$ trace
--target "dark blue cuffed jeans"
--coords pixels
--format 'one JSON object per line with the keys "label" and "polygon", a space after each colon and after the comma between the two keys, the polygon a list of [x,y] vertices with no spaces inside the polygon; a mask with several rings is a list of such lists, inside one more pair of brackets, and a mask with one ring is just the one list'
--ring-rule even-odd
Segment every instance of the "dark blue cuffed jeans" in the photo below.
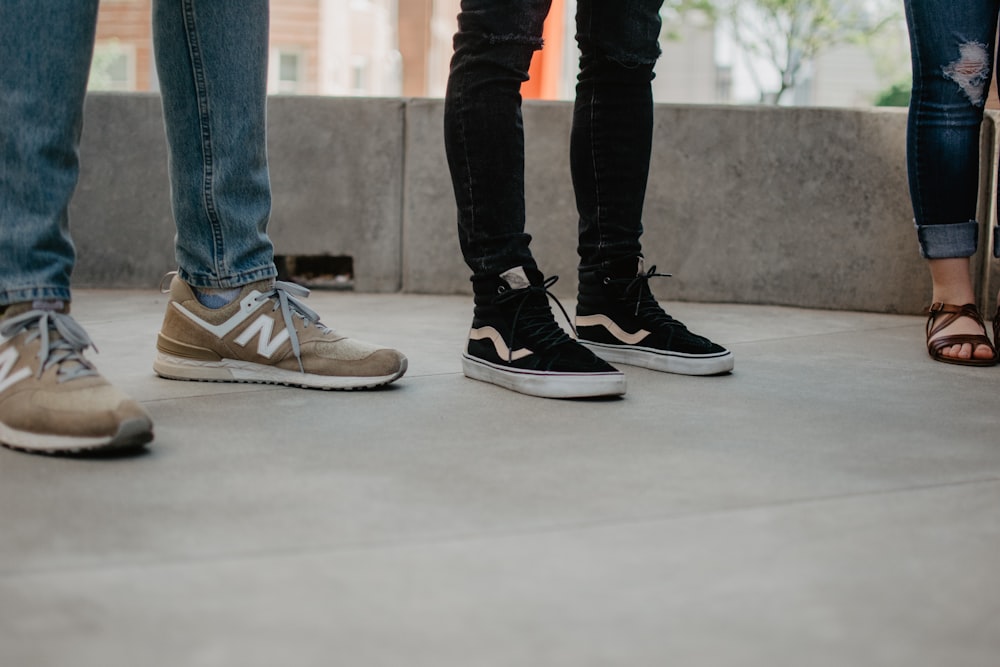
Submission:
{"label": "dark blue cuffed jeans", "polygon": [[[474,276],[496,275],[515,266],[535,267],[525,229],[524,136],[521,109],[520,84],[527,80],[532,53],[542,47],[542,28],[551,0],[462,0],[445,105],[445,143],[458,209],[458,230],[463,255]],[[659,55],[660,0],[579,0],[576,21],[580,66],[573,120],[570,162],[578,212],[580,268],[585,269],[641,252],[642,212],[649,167],[653,123],[651,85],[653,67]]]}
{"label": "dark blue cuffed jeans", "polygon": [[[913,87],[908,119],[907,158],[910,191],[921,255],[928,259],[967,257],[977,252],[979,226],[976,218],[979,184],[979,147],[981,122],[994,68],[999,0],[904,0],[910,38],[913,75]],[[994,253],[1000,256],[996,233]]]}

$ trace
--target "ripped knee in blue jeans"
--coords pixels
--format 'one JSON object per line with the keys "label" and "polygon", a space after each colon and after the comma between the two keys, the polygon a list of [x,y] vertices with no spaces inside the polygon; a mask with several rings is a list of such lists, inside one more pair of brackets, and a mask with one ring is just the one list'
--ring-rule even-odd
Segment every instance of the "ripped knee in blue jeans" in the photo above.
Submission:
{"label": "ripped knee in blue jeans", "polygon": [[959,49],[960,55],[958,59],[943,67],[942,71],[945,77],[957,84],[973,106],[982,107],[985,103],[985,93],[992,71],[990,55],[986,45],[976,42],[968,42],[960,45]]}

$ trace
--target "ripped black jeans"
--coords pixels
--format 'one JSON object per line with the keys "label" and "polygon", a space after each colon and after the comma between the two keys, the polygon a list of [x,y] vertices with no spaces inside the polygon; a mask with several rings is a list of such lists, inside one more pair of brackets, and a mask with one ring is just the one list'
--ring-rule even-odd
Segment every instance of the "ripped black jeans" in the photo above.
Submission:
{"label": "ripped black jeans", "polygon": [[[551,0],[462,0],[445,103],[445,143],[458,209],[458,229],[463,256],[476,277],[496,275],[515,266],[535,267],[525,229],[524,136],[521,109],[520,84],[527,80],[532,53],[540,48],[543,25]],[[585,269],[641,252],[642,212],[649,167],[653,120],[651,86],[653,67],[659,55],[660,0],[578,0],[576,40],[580,49],[580,65],[571,137],[570,162],[579,220],[580,267]]]}
{"label": "ripped black jeans", "polygon": [[[979,225],[976,220],[979,183],[979,146],[981,122],[992,76],[1000,0],[904,0],[911,45],[913,85],[908,121],[907,142],[907,162],[910,190],[921,256],[930,259],[969,257],[977,251]],[[999,235],[995,234],[994,253],[1000,257]]]}

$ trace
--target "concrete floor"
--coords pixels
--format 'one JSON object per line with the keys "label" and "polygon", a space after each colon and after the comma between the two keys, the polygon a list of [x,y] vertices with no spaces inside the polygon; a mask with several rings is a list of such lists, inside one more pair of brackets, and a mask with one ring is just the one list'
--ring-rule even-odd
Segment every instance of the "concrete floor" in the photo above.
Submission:
{"label": "concrete floor", "polygon": [[147,455],[78,461],[0,452],[0,666],[148,667],[316,665],[438,667],[505,666],[989,666],[1000,665],[1000,371],[933,364],[923,350],[922,318],[753,306],[675,304],[670,312],[736,352],[736,372],[726,377],[686,378],[626,367],[629,394],[621,400],[561,401],[528,398],[462,377],[459,356],[472,311],[469,298],[313,292],[308,302],[336,329],[403,349],[411,370],[399,383],[382,391],[335,393],[263,386],[173,382],[154,377],[149,367],[165,298],[157,292],[84,291],[76,295],[75,313],[102,351],[95,358],[102,372],[145,404],[156,420],[156,439]]}

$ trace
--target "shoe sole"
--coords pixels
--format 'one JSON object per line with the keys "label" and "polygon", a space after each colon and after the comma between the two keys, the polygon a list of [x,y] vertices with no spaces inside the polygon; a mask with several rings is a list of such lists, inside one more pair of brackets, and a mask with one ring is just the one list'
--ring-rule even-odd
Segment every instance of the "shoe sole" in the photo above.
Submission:
{"label": "shoe sole", "polygon": [[108,453],[142,449],[153,439],[152,424],[146,419],[134,419],[122,422],[117,432],[113,436],[94,437],[67,436],[35,433],[11,429],[0,422],[0,444],[10,449],[31,453],[53,455],[85,455],[99,453]]}
{"label": "shoe sole", "polygon": [[275,384],[297,387],[330,390],[354,390],[374,388],[388,384],[402,377],[407,370],[408,362],[404,356],[397,372],[382,376],[326,376],[309,374],[258,364],[225,359],[219,362],[204,362],[181,358],[159,352],[153,364],[154,371],[162,378],[177,380],[212,382]]}
{"label": "shoe sole", "polygon": [[624,374],[620,372],[594,373],[557,373],[516,369],[500,366],[463,354],[463,371],[466,377],[500,386],[510,390],[528,395],[547,398],[581,398],[624,395],[626,391],[626,382]]}
{"label": "shoe sole", "polygon": [[730,372],[734,369],[734,355],[729,351],[713,355],[690,355],[674,352],[667,352],[635,346],[610,345],[579,340],[580,343],[609,363],[615,363],[636,366],[658,371],[684,375],[699,376],[718,375]]}

